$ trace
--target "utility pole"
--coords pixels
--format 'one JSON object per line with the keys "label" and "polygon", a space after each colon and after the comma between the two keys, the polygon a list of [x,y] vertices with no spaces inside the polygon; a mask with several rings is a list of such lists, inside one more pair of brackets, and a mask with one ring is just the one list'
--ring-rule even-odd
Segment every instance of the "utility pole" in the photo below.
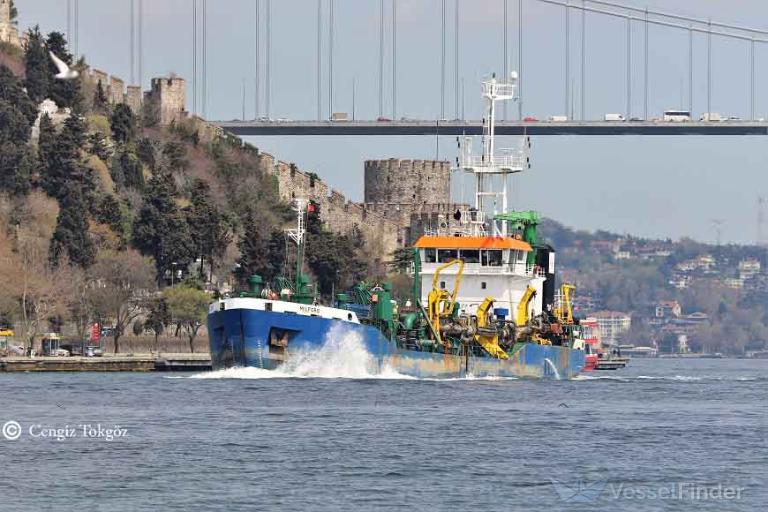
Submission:
{"label": "utility pole", "polygon": [[725,219],[711,219],[710,221],[716,234],[716,245],[720,247],[722,240],[722,227],[725,223]]}

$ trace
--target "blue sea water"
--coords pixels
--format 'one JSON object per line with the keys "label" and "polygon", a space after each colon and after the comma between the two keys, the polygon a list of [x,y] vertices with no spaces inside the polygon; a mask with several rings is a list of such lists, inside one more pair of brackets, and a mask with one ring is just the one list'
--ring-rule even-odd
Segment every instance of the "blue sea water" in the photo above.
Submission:
{"label": "blue sea water", "polygon": [[[15,420],[21,427],[18,440],[0,439],[0,466],[4,482],[0,500],[1,511],[318,510],[514,510],[537,511],[567,510],[646,511],[669,510],[764,511],[768,502],[768,360],[635,360],[624,370],[591,374],[573,381],[479,380],[412,380],[390,373],[372,376],[353,359],[306,361],[278,375],[251,368],[201,374],[0,374],[0,424]],[[60,434],[59,441],[41,433]]]}

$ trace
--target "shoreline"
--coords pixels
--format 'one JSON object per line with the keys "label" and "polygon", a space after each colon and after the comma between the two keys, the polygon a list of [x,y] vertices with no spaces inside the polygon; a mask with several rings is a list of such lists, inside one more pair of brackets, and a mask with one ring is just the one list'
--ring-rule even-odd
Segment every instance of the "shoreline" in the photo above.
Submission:
{"label": "shoreline", "polygon": [[0,358],[0,373],[25,372],[162,372],[185,371],[205,371],[211,369],[210,353],[161,353],[159,354],[147,354],[105,355],[97,357],[81,357],[77,356],[69,357],[20,357],[16,356]]}

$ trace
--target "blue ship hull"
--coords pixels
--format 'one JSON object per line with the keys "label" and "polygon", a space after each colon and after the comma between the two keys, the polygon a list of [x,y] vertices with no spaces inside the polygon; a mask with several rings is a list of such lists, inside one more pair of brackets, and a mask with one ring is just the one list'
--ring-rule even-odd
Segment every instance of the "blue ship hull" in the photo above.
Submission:
{"label": "blue ship hull", "polygon": [[[544,346],[530,343],[518,344],[508,360],[473,354],[462,356],[402,349],[384,337],[380,331],[372,326],[333,319],[242,308],[210,312],[208,316],[208,328],[213,369],[236,367],[254,367],[264,369],[276,369],[297,354],[320,350],[325,343],[341,336],[354,336],[371,356],[372,365],[371,372],[378,373],[385,369],[416,378],[461,378],[470,375],[476,377],[559,378],[572,378],[581,372],[585,364],[584,351],[557,346]],[[287,341],[287,346],[280,346],[273,343],[277,337]]]}

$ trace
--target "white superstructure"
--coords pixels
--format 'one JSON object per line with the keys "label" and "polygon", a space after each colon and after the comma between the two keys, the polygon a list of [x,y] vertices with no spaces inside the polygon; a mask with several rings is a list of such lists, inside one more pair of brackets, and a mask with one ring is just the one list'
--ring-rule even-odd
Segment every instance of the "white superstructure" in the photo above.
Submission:
{"label": "white superstructure", "polygon": [[[535,292],[528,305],[528,314],[533,317],[543,311],[543,287],[547,274],[554,274],[554,268],[542,268],[531,263],[529,255],[535,249],[517,233],[513,233],[509,222],[495,219],[496,215],[508,212],[508,192],[511,176],[530,168],[528,152],[530,145],[528,137],[519,137],[514,148],[497,150],[495,136],[496,102],[515,99],[517,75],[514,71],[507,82],[497,81],[495,76],[482,84],[482,96],[486,103],[486,116],[484,120],[481,154],[473,154],[471,138],[465,137],[460,144],[459,169],[474,176],[474,206],[441,229],[421,237],[415,245],[421,258],[422,302],[426,302],[436,272],[448,261],[459,259],[464,263],[457,299],[463,312],[473,315],[486,297],[494,297],[494,310],[507,309],[507,319],[514,319],[521,300],[530,286]],[[459,270],[456,265],[440,271],[438,287],[453,290]],[[555,267],[552,257],[545,267]]]}

